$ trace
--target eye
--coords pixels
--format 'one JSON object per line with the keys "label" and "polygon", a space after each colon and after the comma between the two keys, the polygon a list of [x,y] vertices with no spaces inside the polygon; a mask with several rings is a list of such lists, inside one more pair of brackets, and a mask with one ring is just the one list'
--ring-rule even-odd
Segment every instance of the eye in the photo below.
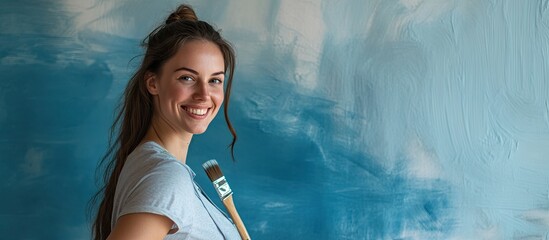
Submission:
{"label": "eye", "polygon": [[178,78],[178,80],[187,81],[193,81],[194,79],[192,77],[188,76],[182,76]]}
{"label": "eye", "polygon": [[217,84],[221,84],[224,82],[220,79],[215,78],[217,79],[212,79],[211,78],[210,83]]}

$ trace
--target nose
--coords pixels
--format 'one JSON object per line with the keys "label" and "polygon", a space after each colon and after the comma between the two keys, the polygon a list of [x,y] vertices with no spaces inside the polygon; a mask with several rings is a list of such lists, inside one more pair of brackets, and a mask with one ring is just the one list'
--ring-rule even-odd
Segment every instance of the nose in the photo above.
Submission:
{"label": "nose", "polygon": [[205,100],[208,98],[209,94],[208,84],[207,83],[197,82],[195,85],[195,90],[193,94],[193,99],[196,100]]}

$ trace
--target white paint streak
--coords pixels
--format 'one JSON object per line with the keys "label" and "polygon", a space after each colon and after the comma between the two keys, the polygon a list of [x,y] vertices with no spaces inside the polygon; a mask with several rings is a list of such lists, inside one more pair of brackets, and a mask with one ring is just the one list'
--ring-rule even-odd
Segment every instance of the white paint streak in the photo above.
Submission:
{"label": "white paint streak", "polygon": [[280,4],[280,8],[278,12],[277,19],[279,25],[277,30],[275,44],[284,48],[291,47],[296,63],[293,79],[297,85],[307,90],[312,90],[316,88],[319,62],[324,35],[324,25],[321,5],[321,1],[305,1],[283,0]]}
{"label": "white paint streak", "polygon": [[[227,6],[225,12],[230,13],[239,13],[239,17],[235,18],[232,14],[226,14],[221,23],[232,31],[237,31],[240,33],[253,34],[257,41],[264,42],[270,34],[267,24],[271,24],[268,19],[269,13],[272,10],[267,2],[263,1],[249,0],[244,0],[240,1],[231,1]],[[254,54],[253,52],[248,54]]]}
{"label": "white paint streak", "polygon": [[76,0],[77,1],[69,0],[61,0],[61,5],[68,14],[75,15],[72,22],[75,31],[81,31],[85,29],[90,29],[98,32],[111,33],[115,33],[115,30],[124,24],[121,22],[110,22],[110,19],[117,17],[108,14],[116,7],[116,3],[113,1],[102,1],[94,0],[96,1]]}
{"label": "white paint streak", "polygon": [[268,222],[266,221],[262,221],[256,224],[252,225],[253,226],[253,230],[257,232],[264,233],[266,233],[268,229]]}
{"label": "white paint streak", "polygon": [[0,64],[3,65],[26,65],[35,64],[39,63],[38,56],[35,54],[29,52],[25,52],[24,50],[16,53],[12,55],[5,56],[0,59]]}
{"label": "white paint streak", "polygon": [[502,230],[497,222],[494,218],[495,216],[493,211],[487,210],[483,210],[479,209],[476,213],[473,220],[475,224],[474,236],[478,236],[478,239],[489,240],[497,240],[502,239]]}
{"label": "white paint streak", "polygon": [[502,237],[499,229],[495,226],[488,226],[490,227],[481,228],[477,229],[476,233],[479,238],[479,239],[488,240],[498,240],[502,239]]}
{"label": "white paint streak", "polygon": [[387,33],[388,38],[392,40],[397,40],[401,37],[402,31],[412,24],[420,24],[429,23],[439,19],[444,14],[454,9],[458,1],[456,0],[447,0],[443,1],[437,0],[400,0],[401,5],[405,8],[403,13],[395,17],[393,22],[389,26]]}
{"label": "white paint streak", "polygon": [[442,239],[446,236],[443,232],[437,231],[421,231],[413,229],[405,229],[407,228],[403,229],[398,239],[422,240],[427,239]]}
{"label": "white paint streak", "polygon": [[170,4],[159,4],[153,1],[107,1],[99,0],[91,1],[79,0],[75,1],[69,0],[64,0],[61,4],[65,11],[74,16],[72,21],[73,26],[72,30],[76,32],[89,31],[108,34],[128,38],[134,38],[141,39],[166,17],[172,10]]}
{"label": "white paint streak", "polygon": [[532,209],[534,210],[530,210],[526,211],[520,215],[521,218],[525,220],[536,224],[545,227],[549,227],[549,209]]}
{"label": "white paint streak", "polygon": [[286,208],[290,207],[290,205],[285,203],[279,202],[269,202],[263,205],[265,206],[263,207],[268,208]]}
{"label": "white paint streak", "polygon": [[400,2],[406,9],[406,14],[404,14],[402,23],[410,24],[425,23],[429,23],[434,21],[440,18],[444,14],[454,9],[458,1],[456,0],[447,0],[443,1],[437,0],[400,0]]}
{"label": "white paint streak", "polygon": [[441,169],[438,158],[435,153],[427,150],[419,138],[415,137],[408,144],[406,151],[408,160],[409,173],[414,177],[424,179],[437,179],[441,177]]}

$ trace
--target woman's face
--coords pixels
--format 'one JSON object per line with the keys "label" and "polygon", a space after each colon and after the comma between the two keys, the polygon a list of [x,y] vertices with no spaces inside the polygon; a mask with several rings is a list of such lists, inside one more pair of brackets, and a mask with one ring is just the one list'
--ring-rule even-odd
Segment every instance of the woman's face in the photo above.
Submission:
{"label": "woman's face", "polygon": [[168,124],[170,128],[179,133],[199,134],[205,132],[208,126],[218,112],[224,99],[223,83],[224,79],[224,60],[222,52],[216,44],[203,40],[192,40],[187,42],[179,48],[178,52],[163,65],[158,74],[151,73],[146,76],[146,82],[149,93],[153,95],[155,107],[155,114],[160,121]]}

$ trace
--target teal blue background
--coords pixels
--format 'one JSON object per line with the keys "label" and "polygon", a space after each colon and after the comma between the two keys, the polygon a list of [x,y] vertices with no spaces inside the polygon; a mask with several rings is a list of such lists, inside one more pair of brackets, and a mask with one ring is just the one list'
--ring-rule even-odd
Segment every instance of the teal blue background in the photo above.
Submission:
{"label": "teal blue background", "polygon": [[[482,0],[254,1],[232,1],[190,1],[200,18],[215,24],[236,47],[238,59],[230,115],[240,138],[236,147],[237,162],[232,164],[227,146],[231,138],[221,115],[212,124],[207,132],[194,138],[187,162],[196,171],[198,182],[214,197],[214,192],[200,165],[213,157],[218,160],[235,193],[236,205],[253,239],[547,239],[549,235],[549,121],[549,1]],[[178,5],[178,1],[103,1],[4,0],[0,4],[0,174],[3,180],[0,186],[0,239],[89,239],[90,223],[86,215],[86,203],[97,189],[95,169],[106,148],[108,132],[121,92],[141,59],[140,41]]]}

